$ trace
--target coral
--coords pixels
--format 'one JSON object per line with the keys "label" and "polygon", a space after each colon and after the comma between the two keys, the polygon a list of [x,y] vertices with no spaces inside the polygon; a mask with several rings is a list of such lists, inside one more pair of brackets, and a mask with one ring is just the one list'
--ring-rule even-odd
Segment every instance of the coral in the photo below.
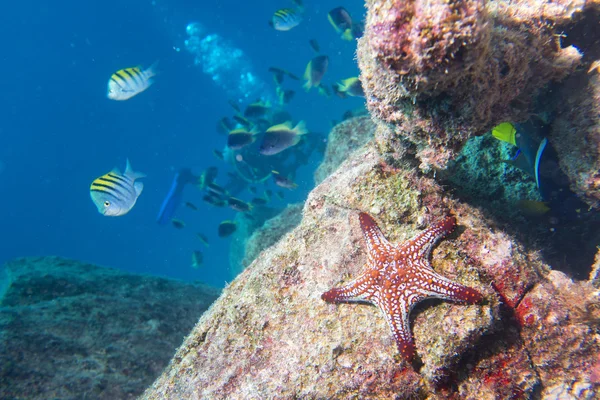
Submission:
{"label": "coral", "polygon": [[[433,180],[420,175],[412,168],[391,167],[380,159],[373,144],[355,152],[330,176],[312,191],[305,205],[302,223],[275,245],[261,252],[257,259],[224,290],[222,295],[201,319],[161,377],[144,394],[143,399],[199,398],[397,398],[453,397],[486,399],[532,397],[542,388],[560,383],[559,369],[599,359],[598,334],[582,327],[595,321],[595,311],[571,300],[580,295],[588,305],[591,293],[564,277],[559,281],[535,251],[526,249],[514,238],[483,217],[479,210],[455,199]],[[459,228],[433,250],[431,262],[437,273],[481,289],[487,302],[476,307],[442,302],[424,303],[415,309],[411,319],[415,341],[423,364],[420,368],[404,361],[398,352],[385,322],[375,308],[356,305],[333,306],[321,301],[320,294],[341,281],[357,275],[363,269],[367,256],[357,215],[360,210],[372,213],[390,241],[401,242],[413,236],[434,220],[449,214],[456,216]],[[556,326],[536,325],[536,333],[524,324],[531,323],[531,314],[551,320],[550,310],[555,306],[554,315],[560,315]],[[584,387],[587,377],[572,371],[564,375],[582,382],[576,389],[596,396],[596,386]],[[574,347],[575,342],[588,352],[582,356]],[[570,345],[564,353],[556,351],[561,343]],[[567,315],[577,316],[577,320],[563,319]],[[547,369],[544,360],[551,362],[553,369]]]}
{"label": "coral", "polygon": [[0,398],[7,399],[92,399],[135,399],[158,375],[168,362],[182,338],[194,325],[199,317],[218,296],[218,290],[204,285],[194,285],[161,278],[138,275],[55,257],[17,259],[6,263],[9,284],[0,304]]}
{"label": "coral", "polygon": [[457,2],[412,0],[369,0],[365,36],[359,40],[358,59],[369,110],[383,124],[387,124],[391,130],[381,130],[379,141],[390,143],[391,136],[400,138],[391,146],[395,153],[404,153],[402,146],[419,157],[422,169],[444,168],[468,138],[484,133],[499,122],[523,120],[527,115],[529,106],[541,88],[549,82],[561,80],[571,72],[580,61],[581,55],[574,47],[561,48],[554,26],[567,24],[576,11],[581,11],[586,3],[566,1],[555,3],[536,0],[514,2],[500,1],[461,0]]}
{"label": "coral", "polygon": [[326,149],[324,159],[315,172],[315,183],[319,184],[328,176],[336,170],[339,166],[349,155],[353,151],[361,147],[373,138],[376,125],[372,121],[369,116],[362,116],[360,117],[352,118],[344,121],[336,125],[330,132],[328,136]]}

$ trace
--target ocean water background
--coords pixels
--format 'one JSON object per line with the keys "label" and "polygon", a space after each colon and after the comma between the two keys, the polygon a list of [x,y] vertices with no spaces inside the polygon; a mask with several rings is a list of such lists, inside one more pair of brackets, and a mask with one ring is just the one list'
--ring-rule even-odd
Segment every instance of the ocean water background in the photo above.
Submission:
{"label": "ocean water background", "polygon": [[[354,55],[356,43],[342,41],[326,19],[328,10],[343,5],[356,20],[364,17],[364,2],[306,1],[305,21],[289,32],[276,32],[267,23],[275,9],[293,6],[291,1],[242,2],[230,0],[210,2],[174,0],[86,1],[67,0],[58,2],[44,1],[5,2],[0,13],[0,32],[3,42],[1,70],[4,74],[1,102],[0,141],[0,264],[13,257],[24,256],[58,255],[133,272],[203,281],[220,287],[232,277],[229,271],[229,240],[216,237],[218,223],[236,216],[232,209],[214,209],[201,201],[202,194],[194,188],[186,187],[186,199],[200,206],[197,212],[182,208],[177,216],[188,223],[184,230],[158,225],[154,220],[176,170],[185,166],[201,170],[212,165],[220,167],[220,179],[225,178],[225,164],[212,156],[212,149],[223,149],[226,138],[215,133],[217,119],[233,114],[225,93],[193,63],[193,56],[184,50],[185,25],[196,20],[209,30],[222,36],[246,53],[257,76],[268,84],[273,95],[275,88],[268,67],[279,66],[300,75],[314,53],[307,41],[316,38],[331,61],[325,80],[330,83],[359,74]],[[100,216],[89,197],[90,181],[116,167],[123,168],[128,157],[134,169],[147,174],[144,191],[130,214],[114,218]],[[297,91],[288,108],[295,120],[304,119],[311,131],[327,134],[333,120],[341,120],[342,112],[362,106],[364,99],[327,99],[313,90],[305,94],[299,82],[287,80],[284,86]],[[140,65],[147,66],[160,59],[160,73],[151,89],[123,103],[106,99],[106,84],[111,74],[118,69]],[[287,193],[286,202],[303,200],[312,187],[315,164],[299,170],[297,191]],[[191,269],[191,252],[196,249],[204,251],[204,267]],[[204,249],[194,234],[201,231],[209,237],[211,247]],[[248,191],[238,197],[250,200]]]}

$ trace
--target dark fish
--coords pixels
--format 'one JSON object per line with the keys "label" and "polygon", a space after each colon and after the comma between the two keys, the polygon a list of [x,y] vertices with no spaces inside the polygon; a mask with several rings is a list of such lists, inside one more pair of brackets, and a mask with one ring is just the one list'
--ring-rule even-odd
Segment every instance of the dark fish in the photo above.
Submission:
{"label": "dark fish", "polygon": [[125,173],[121,173],[117,167],[110,172],[94,180],[90,187],[90,195],[99,212],[106,216],[120,216],[126,214],[132,209],[143,189],[143,183],[135,181],[147,175],[138,172],[134,172],[128,160],[127,159]]}
{"label": "dark fish", "polygon": [[275,155],[297,144],[301,140],[302,136],[308,132],[303,121],[300,121],[293,129],[291,121],[284,122],[285,123],[273,126],[266,131],[260,147],[260,154],[267,155]]}
{"label": "dark fish", "polygon": [[351,40],[353,37],[352,32],[352,28],[353,22],[351,17],[349,13],[345,8],[341,7],[337,7],[328,12],[328,19],[330,23],[334,28],[339,35],[345,40]]}
{"label": "dark fish", "polygon": [[306,82],[303,86],[308,91],[311,87],[318,87],[320,84],[322,79],[328,68],[329,59],[327,55],[322,55],[313,58],[307,65],[304,75]]}
{"label": "dark fish", "polygon": [[220,160],[224,160],[224,155],[222,151],[215,149],[213,151],[214,156]]}
{"label": "dark fish", "polygon": [[269,23],[270,26],[279,31],[288,31],[295,27],[299,25],[303,18],[301,12],[295,9],[285,8],[279,10],[274,13]]}
{"label": "dark fish", "polygon": [[259,101],[251,104],[247,106],[244,112],[244,117],[246,118],[255,119],[264,117],[270,110],[271,106],[269,102],[263,102]]}
{"label": "dark fish", "polygon": [[364,91],[361,83],[358,77],[351,77],[340,82],[336,84],[338,92],[348,94],[346,95],[364,97]]}
{"label": "dark fish", "polygon": [[199,178],[197,178],[197,185],[200,190],[204,190],[207,186],[208,184],[213,183],[217,176],[218,172],[218,168],[213,166],[212,166],[203,171]]}
{"label": "dark fish", "polygon": [[207,247],[209,247],[209,242],[207,236],[201,233],[196,233],[197,238],[200,240],[202,244],[203,244]]}
{"label": "dark fish", "polygon": [[173,218],[172,220],[171,218],[171,222],[174,227],[178,229],[182,229],[186,226],[185,225],[184,221],[177,219]]}
{"label": "dark fish", "polygon": [[223,207],[226,205],[226,201],[217,196],[209,194],[204,196],[203,195],[203,200],[208,203],[214,206],[219,207]]}
{"label": "dark fish", "polygon": [[245,118],[240,115],[236,115],[232,117],[232,118],[244,128],[249,130],[252,126],[252,122]]}
{"label": "dark fish", "polygon": [[234,129],[235,127],[234,123],[226,117],[222,117],[217,123],[217,132],[220,134],[226,134],[230,131]]}
{"label": "dark fish", "polygon": [[285,90],[278,86],[276,89],[276,94],[278,98],[280,106],[281,105],[287,105],[295,95],[295,91],[293,90]]}
{"label": "dark fish", "polygon": [[277,86],[281,85],[285,76],[287,76],[292,79],[295,80],[300,80],[300,78],[286,70],[276,67],[270,67],[268,71],[272,73],[273,74],[273,78]]}
{"label": "dark fish", "polygon": [[274,178],[275,184],[281,187],[286,188],[291,190],[297,188],[297,184],[291,180],[283,176],[278,172],[276,171],[272,171],[272,174]]}
{"label": "dark fish", "polygon": [[268,202],[266,199],[258,197],[256,197],[251,200],[251,202],[252,204],[258,206],[266,205]]}
{"label": "dark fish", "polygon": [[206,188],[210,194],[220,198],[227,197],[228,197],[227,191],[224,188],[217,184],[213,182],[212,182],[208,184],[207,183]]}
{"label": "dark fish", "polygon": [[195,211],[199,210],[198,209],[197,206],[190,202],[185,202],[185,206],[186,206],[191,209]]}
{"label": "dark fish", "polygon": [[200,251],[194,251],[192,254],[192,268],[198,269],[202,264],[203,262],[203,253]]}
{"label": "dark fish", "polygon": [[235,222],[233,221],[228,220],[221,222],[218,228],[218,236],[221,237],[227,237],[231,235],[231,234],[235,232],[237,227]]}
{"label": "dark fish", "polygon": [[320,47],[316,39],[311,39],[309,42],[310,45],[313,50],[318,53],[320,52]]}
{"label": "dark fish", "polygon": [[228,200],[228,205],[233,209],[236,211],[243,212],[248,212],[252,210],[252,205],[245,202],[237,198],[231,197]]}
{"label": "dark fish", "polygon": [[232,149],[237,150],[242,148],[253,143],[256,139],[256,131],[249,131],[243,128],[239,128],[234,130],[229,133],[227,140],[227,146]]}

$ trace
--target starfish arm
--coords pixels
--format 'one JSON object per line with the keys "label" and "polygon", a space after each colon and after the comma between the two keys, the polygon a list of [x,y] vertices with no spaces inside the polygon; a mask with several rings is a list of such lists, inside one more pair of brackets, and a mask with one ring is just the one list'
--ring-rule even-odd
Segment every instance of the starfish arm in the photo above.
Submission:
{"label": "starfish arm", "polygon": [[395,250],[394,246],[388,242],[373,218],[368,213],[361,212],[359,216],[360,225],[362,230],[367,248],[369,263],[386,257],[396,251]]}
{"label": "starfish arm", "polygon": [[434,245],[439,239],[453,231],[456,224],[456,220],[453,216],[448,216],[436,222],[419,234],[413,239],[405,243],[397,248],[401,254],[414,260],[419,260],[427,257]]}
{"label": "starfish arm", "polygon": [[401,295],[395,298],[395,296],[384,298],[379,306],[382,311],[394,337],[398,350],[405,360],[411,361],[414,356],[415,350],[414,341],[410,330],[409,319],[410,310],[414,307],[409,304],[410,300]]}
{"label": "starfish arm", "polygon": [[438,274],[427,265],[421,264],[419,273],[422,284],[416,289],[421,296],[426,297],[436,298],[473,304],[479,303],[483,298],[481,293],[474,289],[452,281]]}
{"label": "starfish arm", "polygon": [[326,292],[321,295],[322,300],[332,303],[359,301],[371,301],[374,291],[374,279],[371,274],[367,273],[341,287],[335,287]]}

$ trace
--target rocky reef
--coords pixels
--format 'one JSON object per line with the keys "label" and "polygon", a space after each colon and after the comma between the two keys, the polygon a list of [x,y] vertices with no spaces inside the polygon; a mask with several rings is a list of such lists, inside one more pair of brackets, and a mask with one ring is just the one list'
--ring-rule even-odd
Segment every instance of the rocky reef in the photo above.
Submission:
{"label": "rocky reef", "polygon": [[[598,293],[589,282],[573,282],[561,272],[551,270],[536,251],[528,250],[474,207],[456,200],[432,179],[422,176],[414,169],[397,169],[385,164],[371,144],[356,153],[311,193],[306,203],[302,223],[274,246],[264,251],[228,288],[193,330],[160,378],[145,392],[143,399],[210,398],[357,398],[458,397],[486,399],[548,395],[559,391],[582,399],[595,397],[600,343],[598,335]],[[367,257],[357,219],[358,211],[370,212],[391,241],[401,243],[441,216],[454,214],[460,228],[433,251],[432,264],[436,272],[481,291],[486,299],[482,305],[467,305],[444,302],[422,303],[411,316],[419,363],[410,365],[399,356],[386,323],[376,308],[358,304],[329,305],[320,299],[322,293],[360,273]]]}
{"label": "rocky reef", "polygon": [[0,304],[0,399],[135,399],[159,374],[167,364],[174,351],[202,314],[218,296],[219,290],[200,284],[191,284],[155,277],[130,274],[120,271],[56,257],[15,259],[5,265],[9,283]]}
{"label": "rocky reef", "polygon": [[532,105],[547,83],[561,81],[581,63],[582,54],[574,45],[563,46],[560,33],[578,23],[582,15],[597,8],[594,2],[565,0],[551,3],[540,0],[504,1],[461,0],[454,2],[413,0],[405,1],[367,0],[366,31],[358,46],[358,58],[369,111],[383,124],[390,128],[377,131],[382,151],[391,156],[408,151],[418,156],[423,170],[445,167],[468,138],[484,133],[500,122],[526,120],[532,111]]}

